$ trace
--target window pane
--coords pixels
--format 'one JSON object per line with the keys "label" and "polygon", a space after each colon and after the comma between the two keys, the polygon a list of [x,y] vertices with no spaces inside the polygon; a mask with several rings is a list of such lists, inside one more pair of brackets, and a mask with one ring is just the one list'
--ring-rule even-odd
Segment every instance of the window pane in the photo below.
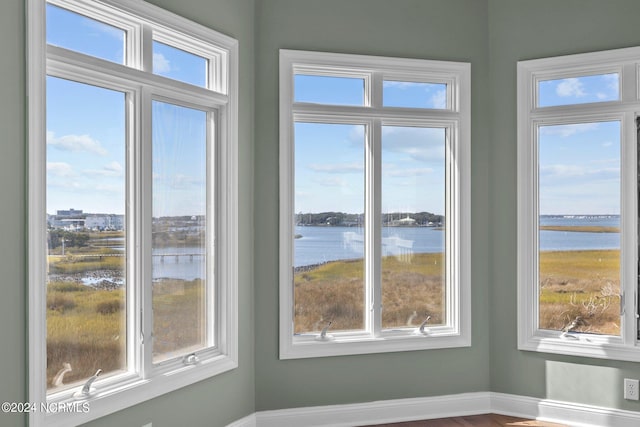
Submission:
{"label": "window pane", "polygon": [[152,107],[153,186],[152,255],[153,303],[153,361],[157,362],[189,353],[207,346],[207,310],[206,269],[207,261],[212,255],[207,252],[207,112],[161,102],[154,101]]}
{"label": "window pane", "polygon": [[600,102],[620,100],[619,85],[619,73],[574,77],[570,78],[540,81],[538,85],[538,107],[543,107]]}
{"label": "window pane", "polygon": [[155,41],[153,43],[153,73],[187,83],[203,87],[207,87],[208,60],[204,58],[177,48]]}
{"label": "window pane", "polygon": [[126,162],[125,97],[123,93],[52,77],[47,77],[47,138],[46,142],[47,184],[46,188],[48,261],[47,290],[47,385],[49,391],[56,391],[88,379],[99,369],[108,374],[126,369],[125,268],[126,249],[125,240],[125,168]]}
{"label": "window pane", "polygon": [[294,101],[321,104],[343,105],[360,106],[364,106],[364,79],[360,78],[335,77],[329,76],[303,75],[299,74],[294,76]]}
{"label": "window pane", "polygon": [[408,82],[404,81],[384,81],[383,86],[383,106],[388,107],[425,108],[436,109],[447,109],[447,85],[445,84]]}
{"label": "window pane", "polygon": [[620,334],[619,294],[620,290],[620,132],[620,121],[547,126],[539,127],[539,251],[540,297],[539,328],[546,329],[616,335]]}
{"label": "window pane", "polygon": [[124,64],[125,42],[126,32],[121,29],[87,17],[47,3],[47,24],[46,35],[47,43],[120,64]]}
{"label": "window pane", "polygon": [[445,249],[444,245],[445,211],[445,128],[431,128],[384,126],[382,136],[382,280],[382,328],[417,327],[429,317],[428,325],[441,325],[445,323]]}
{"label": "window pane", "polygon": [[365,128],[361,125],[295,123],[295,222],[294,263],[295,333],[318,331],[331,322],[331,330],[356,330],[364,328],[364,155]]}

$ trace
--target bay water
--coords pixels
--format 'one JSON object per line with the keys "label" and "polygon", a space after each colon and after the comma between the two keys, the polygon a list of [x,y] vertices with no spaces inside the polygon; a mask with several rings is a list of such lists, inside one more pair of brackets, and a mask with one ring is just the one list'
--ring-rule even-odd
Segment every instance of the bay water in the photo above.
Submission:
{"label": "bay water", "polygon": [[[364,229],[356,227],[303,226],[295,226],[294,266],[299,267],[315,265],[337,260],[362,258],[364,253]],[[433,227],[406,227],[382,227],[382,255],[394,255],[404,253],[435,253],[444,251],[444,229]],[[545,251],[559,251],[605,249],[620,249],[620,233],[605,233],[541,230],[540,235],[540,250]],[[540,225],[571,226],[587,226],[620,227],[620,218],[616,215],[567,215],[563,216],[540,216]]]}

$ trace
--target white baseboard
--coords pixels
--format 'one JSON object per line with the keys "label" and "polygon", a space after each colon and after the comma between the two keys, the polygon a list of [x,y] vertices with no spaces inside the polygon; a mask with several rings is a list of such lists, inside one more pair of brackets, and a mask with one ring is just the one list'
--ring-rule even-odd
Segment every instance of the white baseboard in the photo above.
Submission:
{"label": "white baseboard", "polygon": [[489,393],[467,393],[458,395],[392,400],[353,404],[300,408],[257,412],[257,427],[349,427],[385,423],[447,417],[458,415],[469,415],[486,413],[486,409],[490,406]]}
{"label": "white baseboard", "polygon": [[226,426],[227,427],[257,427],[256,417],[256,413],[250,415],[236,421]]}
{"label": "white baseboard", "polygon": [[498,393],[491,393],[491,412],[565,424],[575,427],[635,427],[640,425],[640,412],[600,407],[591,405],[543,399]]}
{"label": "white baseboard", "polygon": [[559,423],[575,427],[636,427],[640,425],[640,412],[621,410],[574,403],[489,392],[477,392],[442,396],[381,401],[363,403],[261,411],[237,421],[226,427],[351,427],[367,425],[432,419],[479,414],[494,413]]}

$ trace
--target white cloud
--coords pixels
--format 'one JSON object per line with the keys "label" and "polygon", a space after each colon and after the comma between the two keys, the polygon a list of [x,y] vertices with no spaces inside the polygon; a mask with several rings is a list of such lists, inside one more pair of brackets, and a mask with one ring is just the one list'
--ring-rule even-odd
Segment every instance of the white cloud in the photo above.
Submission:
{"label": "white cloud", "polygon": [[582,97],[587,95],[584,89],[584,85],[579,79],[575,78],[569,78],[561,80],[556,89],[556,94],[561,97]]}
{"label": "white cloud", "polygon": [[385,176],[392,177],[412,177],[428,175],[433,173],[435,169],[431,168],[393,168],[390,170],[385,167],[384,172]]}
{"label": "white cloud", "polygon": [[444,109],[448,106],[446,104],[447,98],[446,94],[447,96],[446,88],[435,93],[431,98],[431,103],[433,108],[440,109]]}
{"label": "white cloud", "polygon": [[176,173],[178,174],[172,175],[174,176],[167,177],[165,184],[174,189],[189,187],[194,186],[198,186],[203,184],[203,180],[199,177]]}
{"label": "white cloud", "polygon": [[581,133],[592,131],[599,128],[599,123],[579,123],[581,124],[558,125],[548,126],[544,126],[540,127],[540,131],[541,135],[555,135],[563,137],[566,137]]}
{"label": "white cloud", "polygon": [[[590,168],[579,165],[559,164],[540,166],[540,176],[546,178],[556,178],[560,179],[565,178],[583,177],[585,179],[603,179],[610,178],[619,179],[620,171],[620,167],[616,165],[612,167]],[[588,186],[588,182],[583,183]]]}
{"label": "white cloud", "polygon": [[337,174],[346,173],[356,173],[364,171],[364,167],[361,163],[357,163],[346,163],[324,164],[312,164],[308,165],[308,168],[316,172],[333,173]]}
{"label": "white cloud", "polygon": [[72,134],[59,137],[55,136],[54,132],[49,131],[47,134],[47,145],[63,151],[78,152],[87,152],[97,154],[101,156],[107,155],[107,150],[102,147],[101,143],[87,135],[74,135]]}
{"label": "white cloud", "polygon": [[169,59],[165,58],[163,54],[159,53],[153,53],[153,72],[157,74],[168,74],[171,70],[171,65]]}
{"label": "white cloud", "polygon": [[105,165],[100,169],[94,169],[86,170],[83,172],[89,175],[108,176],[118,177],[123,175],[123,168],[121,164],[117,161],[113,161]]}
{"label": "white cloud", "polygon": [[314,181],[319,184],[319,185],[331,187],[347,187],[349,186],[348,181],[344,179],[339,177],[327,177],[329,178],[325,178],[316,180]]}
{"label": "white cloud", "polygon": [[383,152],[399,153],[403,154],[416,161],[423,162],[443,162],[445,153],[445,129],[436,128],[402,127],[386,126],[383,129]]}
{"label": "white cloud", "polygon": [[88,34],[94,37],[98,36],[102,34],[106,35],[119,41],[124,41],[125,33],[124,31],[116,27],[96,21],[89,19],[87,20],[83,20],[83,25],[94,31]]}
{"label": "white cloud", "polygon": [[603,76],[604,81],[606,82],[606,86],[607,88],[613,96],[614,97],[610,99],[617,99],[617,98],[619,94],[619,76],[617,73],[607,74]]}
{"label": "white cloud", "polygon": [[[123,187],[122,185],[112,184],[97,184],[99,185],[95,186],[95,191],[101,193],[109,193],[116,194],[118,195],[123,194]],[[121,200],[120,203],[122,203]]]}
{"label": "white cloud", "polygon": [[404,81],[384,81],[383,83],[383,87],[386,88],[394,88],[402,90],[418,87],[423,84],[421,83],[410,82]]}
{"label": "white cloud", "polygon": [[549,165],[540,167],[540,174],[547,177],[569,177],[584,176],[586,172],[584,168],[580,166],[574,165],[556,164],[554,165]]}
{"label": "white cloud", "polygon": [[53,176],[64,177],[74,176],[75,174],[71,165],[67,163],[63,162],[47,162],[46,169],[47,167],[47,173]]}
{"label": "white cloud", "polygon": [[114,161],[110,163],[106,165],[105,165],[103,169],[109,171],[116,173],[122,173],[123,169],[122,165],[118,162]]}

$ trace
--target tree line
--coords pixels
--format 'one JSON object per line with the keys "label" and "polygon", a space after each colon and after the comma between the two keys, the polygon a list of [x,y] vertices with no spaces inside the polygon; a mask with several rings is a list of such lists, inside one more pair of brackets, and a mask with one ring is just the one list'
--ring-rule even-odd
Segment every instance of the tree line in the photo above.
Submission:
{"label": "tree line", "polygon": [[[310,213],[301,213],[296,214],[295,221],[297,225],[310,226],[359,226],[364,224],[364,214],[355,214],[330,211],[332,212]],[[410,218],[414,220],[416,225],[429,225],[430,222],[434,225],[440,225],[444,223],[444,216],[428,212],[396,212],[392,213],[386,213],[382,214],[382,223],[386,224],[406,218]]]}

